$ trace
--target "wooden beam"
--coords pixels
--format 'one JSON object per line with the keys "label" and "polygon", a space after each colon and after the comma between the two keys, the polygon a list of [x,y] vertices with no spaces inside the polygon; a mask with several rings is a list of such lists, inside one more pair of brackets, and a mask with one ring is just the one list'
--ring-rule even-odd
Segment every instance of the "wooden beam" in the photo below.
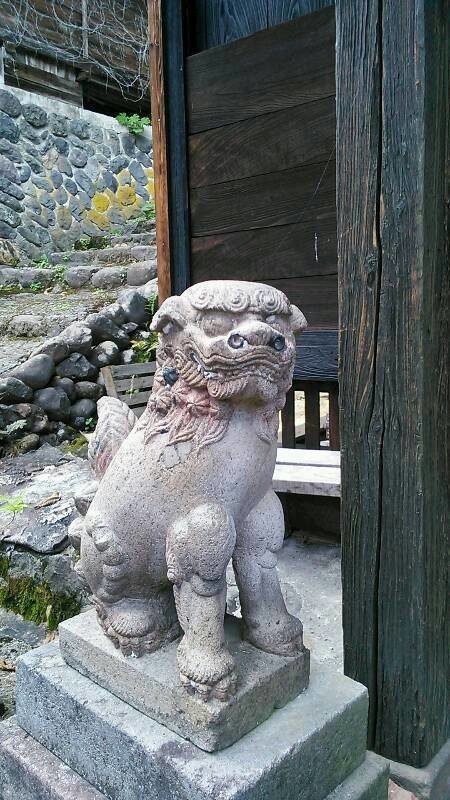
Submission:
{"label": "wooden beam", "polygon": [[400,3],[396,0],[337,0],[337,185],[341,387],[342,507],[344,660],[346,673],[369,688],[369,747],[389,758],[418,767],[425,767],[449,735],[449,628],[447,570],[450,523],[448,511],[449,457],[447,418],[449,411],[448,304],[448,240],[445,227],[446,189],[445,184],[448,123],[448,20],[446,0],[417,0],[413,3]]}
{"label": "wooden beam", "polygon": [[158,292],[160,305],[171,293],[170,252],[169,232],[168,169],[167,152],[165,90],[163,62],[163,41],[161,11],[162,0],[149,0],[148,8],[149,14],[150,60],[151,90],[151,104],[153,143],[153,163],[155,183],[156,232],[158,265]]}
{"label": "wooden beam", "polygon": [[322,330],[306,329],[300,336],[297,342],[294,372],[294,380],[336,382],[337,388],[338,374],[338,330]]}
{"label": "wooden beam", "polygon": [[185,89],[185,43],[183,18],[184,0],[171,0],[163,4],[164,68],[166,91],[167,129],[166,127],[169,183],[168,187],[171,282],[172,294],[181,294],[190,284],[189,194],[188,189],[186,114]]}
{"label": "wooden beam", "polygon": [[182,0],[176,0],[166,3],[161,0],[152,0],[149,4],[150,36],[150,63],[152,94],[152,113],[155,180],[155,198],[158,259],[159,302],[171,294],[179,294],[190,284],[189,213],[187,171],[187,153],[184,86],[184,60],[183,9]]}

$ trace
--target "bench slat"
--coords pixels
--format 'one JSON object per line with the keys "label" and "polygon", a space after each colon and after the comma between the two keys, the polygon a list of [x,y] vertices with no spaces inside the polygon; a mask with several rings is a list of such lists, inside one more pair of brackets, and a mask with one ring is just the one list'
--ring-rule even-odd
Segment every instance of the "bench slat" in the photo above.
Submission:
{"label": "bench slat", "polygon": [[306,465],[325,467],[340,467],[340,451],[332,451],[327,448],[323,448],[319,450],[284,448],[277,448],[277,464]]}
{"label": "bench slat", "polygon": [[153,387],[154,375],[146,375],[142,376],[132,376],[128,378],[115,379],[114,384],[119,394],[125,393],[132,388],[143,388],[147,389]]}
{"label": "bench slat", "polygon": [[153,375],[155,372],[157,367],[156,362],[149,362],[147,363],[136,363],[113,366],[110,367],[114,379],[131,377],[133,375]]}
{"label": "bench slat", "polygon": [[340,469],[335,467],[323,467],[277,464],[275,468],[273,480],[273,487],[275,491],[310,495],[315,495],[340,497]]}
{"label": "bench slat", "polygon": [[134,408],[134,406],[145,406],[151,393],[150,389],[145,391],[141,391],[135,394],[131,395],[126,395],[126,402],[129,407]]}

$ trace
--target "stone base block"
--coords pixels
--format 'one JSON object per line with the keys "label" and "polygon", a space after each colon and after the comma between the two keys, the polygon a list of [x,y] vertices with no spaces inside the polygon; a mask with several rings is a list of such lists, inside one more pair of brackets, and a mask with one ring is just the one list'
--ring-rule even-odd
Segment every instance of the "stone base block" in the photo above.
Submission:
{"label": "stone base block", "polygon": [[95,789],[60,760],[21,729],[13,717],[0,725],[0,800],[106,800],[106,796]]}
{"label": "stone base block", "polygon": [[233,617],[228,617],[225,629],[228,646],[235,660],[239,681],[237,694],[226,703],[211,698],[207,703],[196,695],[190,695],[180,682],[176,656],[178,641],[138,659],[123,656],[105,635],[98,624],[95,611],[91,610],[62,623],[59,628],[61,653],[68,664],[127,703],[208,752],[220,750],[232,744],[267,719],[275,709],[281,708],[296,697],[307,687],[309,679],[309,651],[305,650],[300,656],[285,658],[264,653],[241,639],[238,620]]}
{"label": "stone base block", "polygon": [[[0,800],[70,800],[107,800],[106,796],[95,789],[55,756],[26,733],[12,719],[0,726]],[[385,800],[387,796],[388,770],[381,759],[369,752],[362,765],[358,768],[324,800]],[[157,795],[165,800],[176,800],[173,795]],[[299,800],[308,796],[301,793],[294,795]],[[150,800],[150,795],[144,793],[141,800]],[[278,800],[274,796],[269,800]]]}
{"label": "stone base block", "polygon": [[323,800],[330,795],[330,800],[387,800],[386,767],[377,761],[365,761],[367,694],[363,687],[322,664],[313,664],[309,688],[238,742],[219,752],[206,753],[124,702],[67,665],[60,655],[56,644],[50,644],[30,652],[19,660],[17,672],[17,716],[20,726],[111,800],[263,800]]}

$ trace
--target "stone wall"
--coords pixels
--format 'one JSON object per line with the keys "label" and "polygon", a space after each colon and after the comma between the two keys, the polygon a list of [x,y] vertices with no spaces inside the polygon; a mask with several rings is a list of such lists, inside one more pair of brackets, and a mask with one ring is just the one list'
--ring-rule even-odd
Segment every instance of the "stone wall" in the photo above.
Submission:
{"label": "stone wall", "polygon": [[74,243],[84,237],[100,236],[119,227],[126,221],[139,215],[141,206],[154,195],[151,128],[146,128],[142,135],[133,136],[112,118],[77,108],[68,104],[15,89],[0,88],[0,264],[14,265],[39,259],[43,253],[70,250]]}
{"label": "stone wall", "polygon": [[87,421],[96,419],[96,402],[105,392],[101,371],[104,366],[134,362],[135,355],[131,347],[132,339],[149,336],[147,329],[150,318],[149,300],[157,294],[157,280],[153,279],[141,286],[124,288],[119,293],[116,301],[97,313],[90,314],[82,321],[72,323],[56,336],[44,341],[26,361],[0,377],[0,457],[11,452],[26,452],[44,444],[57,445],[74,437],[77,431],[86,429]]}

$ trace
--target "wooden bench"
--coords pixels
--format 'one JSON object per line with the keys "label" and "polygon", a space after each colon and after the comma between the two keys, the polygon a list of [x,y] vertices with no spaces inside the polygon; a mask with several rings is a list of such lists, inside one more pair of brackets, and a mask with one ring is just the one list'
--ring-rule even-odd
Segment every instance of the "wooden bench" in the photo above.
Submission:
{"label": "wooden bench", "polygon": [[[307,449],[282,447],[277,450],[277,460],[273,482],[274,489],[279,492],[336,497],[340,497],[340,453],[327,447],[316,449]],[[139,416],[143,413],[149,398],[156,368],[156,361],[143,364],[139,363],[125,365],[104,367],[101,371],[104,381],[107,394],[123,401]]]}
{"label": "wooden bench", "polygon": [[136,363],[124,365],[102,367],[101,372],[103,377],[107,395],[117,398],[128,405],[138,417],[142,414],[146,407],[150,395],[156,368],[156,361],[145,363]]}

